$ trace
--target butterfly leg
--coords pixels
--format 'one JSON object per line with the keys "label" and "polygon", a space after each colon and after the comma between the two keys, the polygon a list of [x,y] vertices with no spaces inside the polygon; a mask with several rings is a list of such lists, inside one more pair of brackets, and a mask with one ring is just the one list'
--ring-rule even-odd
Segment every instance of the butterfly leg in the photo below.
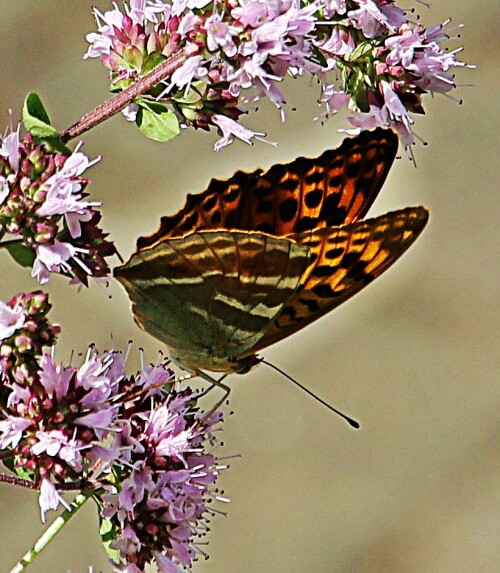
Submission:
{"label": "butterfly leg", "polygon": [[218,381],[204,372],[200,370],[196,370],[192,373],[198,376],[211,384],[207,389],[202,392],[199,396],[203,396],[209,393],[213,388],[218,387],[224,391],[223,395],[215,404],[203,417],[198,423],[198,425],[202,425],[222,404],[227,398],[231,392],[231,388],[222,382],[227,376],[225,373]]}

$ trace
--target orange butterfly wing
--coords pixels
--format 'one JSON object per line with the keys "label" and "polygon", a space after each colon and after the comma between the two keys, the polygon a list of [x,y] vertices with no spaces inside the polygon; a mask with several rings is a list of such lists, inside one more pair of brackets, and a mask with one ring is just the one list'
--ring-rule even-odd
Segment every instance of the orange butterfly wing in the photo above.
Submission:
{"label": "orange butterfly wing", "polygon": [[205,191],[196,195],[189,194],[183,208],[177,214],[162,217],[159,230],[150,236],[139,238],[137,248],[145,248],[164,238],[178,237],[197,230],[232,229],[259,231],[278,236],[353,222],[364,216],[382,187],[397,152],[398,138],[393,131],[380,128],[373,131],[362,132],[359,136],[346,139],[337,149],[325,151],[319,158],[299,158],[287,164],[274,165],[266,173],[259,169],[251,173],[239,171],[227,180],[212,180]]}
{"label": "orange butterfly wing", "polygon": [[428,221],[428,211],[422,207],[414,207],[386,214],[376,218],[332,228],[320,229],[289,236],[310,249],[312,256],[310,264],[302,276],[298,289],[285,305],[278,318],[255,347],[254,351],[264,348],[282,339],[299,330],[335,308],[353,296],[386,270],[407,250],[420,234]]}

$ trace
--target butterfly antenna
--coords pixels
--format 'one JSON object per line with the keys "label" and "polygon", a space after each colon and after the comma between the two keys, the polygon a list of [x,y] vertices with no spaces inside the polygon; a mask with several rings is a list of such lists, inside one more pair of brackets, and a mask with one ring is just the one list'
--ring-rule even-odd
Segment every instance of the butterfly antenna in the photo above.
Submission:
{"label": "butterfly antenna", "polygon": [[272,368],[294,384],[317,401],[342,418],[352,427],[356,429],[360,429],[360,424],[358,422],[332,406],[295,379],[278,367],[262,358],[258,358],[258,361],[263,363],[267,365]]}

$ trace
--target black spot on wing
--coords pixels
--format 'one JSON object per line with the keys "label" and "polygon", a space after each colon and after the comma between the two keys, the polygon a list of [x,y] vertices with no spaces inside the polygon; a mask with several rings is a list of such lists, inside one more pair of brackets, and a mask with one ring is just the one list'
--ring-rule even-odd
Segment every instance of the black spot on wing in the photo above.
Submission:
{"label": "black spot on wing", "polygon": [[311,313],[316,312],[318,312],[320,309],[319,305],[316,299],[299,298],[298,301],[303,305],[307,307],[309,312]]}
{"label": "black spot on wing", "polygon": [[295,227],[295,232],[300,232],[312,230],[316,228],[318,224],[318,217],[303,216],[297,223]]}
{"label": "black spot on wing", "polygon": [[293,198],[289,198],[280,203],[279,208],[280,217],[282,221],[288,222],[292,220],[296,215],[298,208],[298,204],[297,200]]}
{"label": "black spot on wing", "polygon": [[213,196],[210,196],[204,201],[202,205],[202,209],[206,212],[208,212],[212,210],[215,206],[217,202],[217,196],[215,195],[211,195]]}
{"label": "black spot on wing", "polygon": [[316,285],[312,288],[312,292],[320,298],[331,298],[340,294],[335,292],[330,285],[326,283]]}
{"label": "black spot on wing", "polygon": [[323,192],[319,189],[315,189],[310,191],[305,194],[305,203],[307,207],[312,209],[318,207],[323,197]]}

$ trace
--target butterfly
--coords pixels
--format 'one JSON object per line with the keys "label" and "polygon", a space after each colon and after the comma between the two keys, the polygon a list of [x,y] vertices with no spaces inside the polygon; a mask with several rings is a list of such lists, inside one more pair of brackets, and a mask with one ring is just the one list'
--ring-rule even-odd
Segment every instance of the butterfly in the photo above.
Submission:
{"label": "butterfly", "polygon": [[317,158],[298,158],[287,164],[275,165],[265,172],[260,169],[250,173],[238,171],[228,180],[212,180],[204,192],[188,196],[184,207],[174,215],[163,217],[157,233],[138,239],[136,250],[127,262],[114,270],[114,275],[127,291],[137,325],[170,347],[172,359],[191,371],[245,372],[258,362],[256,353],[296,332],[346,301],[390,267],[417,238],[427,223],[428,213],[424,207],[410,207],[370,219],[363,218],[382,187],[397,152],[399,138],[390,130],[379,128],[347,139],[336,149],[326,151]]}

